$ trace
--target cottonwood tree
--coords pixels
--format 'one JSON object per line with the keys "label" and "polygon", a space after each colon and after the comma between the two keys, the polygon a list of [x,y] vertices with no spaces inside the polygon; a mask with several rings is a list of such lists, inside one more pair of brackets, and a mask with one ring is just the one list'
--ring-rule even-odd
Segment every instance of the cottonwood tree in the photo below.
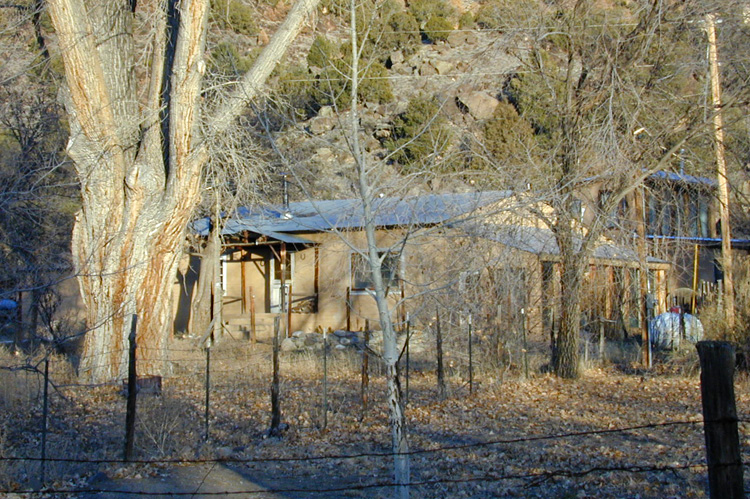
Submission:
{"label": "cottonwood tree", "polygon": [[[595,246],[607,227],[606,221],[622,200],[637,189],[647,175],[670,164],[675,153],[704,128],[706,117],[696,93],[702,87],[695,66],[689,64],[702,54],[690,48],[693,37],[701,35],[689,22],[696,18],[691,10],[695,5],[659,0],[604,9],[593,1],[579,0],[571,5],[566,2],[536,3],[521,11],[522,26],[517,25],[530,41],[518,55],[523,64],[516,77],[507,83],[506,92],[522,118],[527,119],[534,129],[535,139],[531,145],[526,137],[517,137],[524,162],[523,170],[498,167],[499,175],[517,180],[522,178],[552,211],[536,210],[536,214],[554,234],[560,253],[560,291],[564,298],[559,314],[559,330],[553,342],[553,363],[556,374],[565,378],[577,378],[579,374],[579,345],[583,275]],[[604,182],[610,194],[604,202],[587,205],[580,192],[592,182]],[[594,213],[582,224],[582,204]],[[642,272],[645,276],[645,263],[641,262]]]}
{"label": "cottonwood tree", "polygon": [[201,196],[201,173],[210,153],[211,139],[227,132],[254,97],[317,4],[317,0],[301,0],[295,4],[257,60],[225,99],[208,107],[201,103],[205,68],[204,51],[210,0],[109,0],[49,0],[49,9],[65,71],[66,92],[64,97],[70,128],[68,151],[81,184],[81,207],[73,230],[72,249],[88,323],[80,367],[86,377],[97,382],[124,376],[126,369],[126,342],[131,314],[138,314],[138,351],[142,373],[161,372],[172,318],[172,290],[188,222]]}

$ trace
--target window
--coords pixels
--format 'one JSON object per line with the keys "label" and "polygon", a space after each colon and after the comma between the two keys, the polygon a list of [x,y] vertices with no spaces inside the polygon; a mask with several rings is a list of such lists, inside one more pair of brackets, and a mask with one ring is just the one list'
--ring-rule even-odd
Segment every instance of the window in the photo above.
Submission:
{"label": "window", "polygon": [[598,209],[600,214],[603,218],[603,223],[606,228],[616,228],[621,221],[626,220],[628,216],[628,204],[625,198],[621,199],[615,207],[610,206],[614,193],[608,190],[603,190],[599,192],[598,199]]}
{"label": "window", "polygon": [[[367,259],[361,255],[356,253],[352,255],[351,281],[351,287],[353,291],[362,291],[375,289],[370,268]],[[400,255],[389,251],[379,251],[378,256],[382,259],[381,268],[381,273],[384,285],[387,289],[395,287],[400,277]]]}
{"label": "window", "polygon": [[[287,253],[283,278],[285,282],[290,282],[292,278],[294,262],[293,253],[289,252],[291,253]],[[274,280],[282,280],[281,260],[280,258],[273,258],[274,272]]]}

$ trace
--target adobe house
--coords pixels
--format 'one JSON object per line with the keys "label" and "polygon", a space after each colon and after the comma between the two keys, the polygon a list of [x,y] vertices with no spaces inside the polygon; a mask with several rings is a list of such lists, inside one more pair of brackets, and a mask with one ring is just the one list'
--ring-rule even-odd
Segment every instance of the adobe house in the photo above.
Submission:
{"label": "adobe house", "polygon": [[[538,338],[548,338],[551,331],[556,328],[555,321],[562,299],[559,286],[561,253],[552,231],[543,227],[526,224],[491,224],[482,228],[481,237],[486,240],[484,253],[494,255],[493,261],[480,272],[484,282],[467,288],[476,290],[466,298],[476,303],[481,301],[477,294],[491,295],[496,309],[491,311],[495,321],[519,329],[521,320],[530,334],[536,334]],[[602,237],[593,249],[584,278],[582,308],[582,324],[591,333],[606,332],[607,337],[620,337],[624,334],[638,334],[640,307],[640,265],[636,251],[630,247],[617,244]],[[649,307],[654,315],[666,310],[666,278],[671,265],[667,262],[653,257],[647,257],[647,264],[649,279]]]}
{"label": "adobe house", "polygon": [[[530,331],[544,336],[560,296],[554,277],[560,256],[552,233],[527,211],[519,207],[519,197],[508,191],[479,192],[423,195],[409,198],[378,198],[374,204],[376,234],[383,261],[384,280],[390,284],[389,294],[396,323],[403,322],[406,313],[427,318],[435,311],[430,301],[438,300],[459,311],[491,316],[497,327],[517,327],[522,308]],[[242,209],[224,224],[222,264],[223,320],[230,332],[269,337],[274,317],[284,312],[290,324],[289,331],[313,331],[317,328],[362,330],[368,321],[377,328],[377,312],[371,292],[371,278],[360,253],[366,244],[360,199],[293,202],[277,207]],[[624,321],[621,300],[638,300],[632,276],[639,265],[634,251],[603,239],[592,254],[590,278],[603,293],[601,310],[597,310],[596,317]],[[655,259],[649,259],[656,306],[663,309],[665,299],[663,283],[668,264]],[[207,219],[196,223],[198,234],[208,235]],[[189,297],[190,288],[180,294]]]}
{"label": "adobe house", "polygon": [[[371,293],[372,283],[361,252],[366,246],[361,201],[354,199],[294,202],[284,206],[252,210],[241,209],[225,224],[222,234],[224,240],[222,256],[223,319],[229,329],[268,335],[274,317],[286,310],[291,330],[313,331],[318,328],[361,330],[369,320],[377,324],[377,311]],[[388,294],[394,305],[405,297],[407,277],[432,243],[426,242],[431,230],[448,222],[472,217],[482,208],[509,197],[509,192],[491,191],[478,193],[428,195],[409,198],[380,198],[375,200],[374,209],[379,250],[383,256],[383,271],[386,282],[392,283]],[[195,225],[199,234],[208,235],[208,221],[200,221]]]}
{"label": "adobe house", "polygon": [[[716,195],[717,182],[713,179],[668,171],[658,171],[645,178],[642,203],[648,249],[648,254],[672,264],[666,282],[669,305],[682,305],[684,309],[690,311],[696,303],[691,297],[699,299],[706,291],[714,289],[723,276],[720,266],[721,256],[721,240],[718,201]],[[634,236],[636,219],[634,207],[639,198],[637,192],[624,198],[615,209],[605,215],[610,238],[621,241]],[[594,182],[582,195],[584,205],[589,208],[583,216],[588,221],[594,212],[602,208],[612,192],[607,189],[605,182]],[[750,240],[734,237],[730,243],[735,254],[747,255],[750,248]]]}

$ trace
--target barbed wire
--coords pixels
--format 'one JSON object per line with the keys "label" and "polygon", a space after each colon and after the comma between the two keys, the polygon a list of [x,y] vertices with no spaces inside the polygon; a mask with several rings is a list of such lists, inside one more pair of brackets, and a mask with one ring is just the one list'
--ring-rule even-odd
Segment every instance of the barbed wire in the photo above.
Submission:
{"label": "barbed wire", "polygon": [[[593,436],[621,433],[646,429],[703,424],[704,420],[675,421],[640,425],[610,429],[605,429],[571,432],[557,434],[500,439],[466,444],[460,444],[424,449],[419,449],[397,454],[401,456],[412,456],[501,445],[555,440],[578,437]],[[252,458],[188,459],[127,460],[131,464],[204,464],[221,462],[228,463],[260,463],[283,462],[301,462],[354,459],[375,457],[379,458],[395,456],[393,452],[367,452],[354,454],[337,454],[297,457],[257,458]],[[105,464],[127,462],[121,458],[115,459],[54,458],[48,457],[44,458],[28,456],[21,457],[7,456],[0,456],[0,461],[26,461],[31,462],[40,461],[81,464]]]}
{"label": "barbed wire", "polygon": [[[424,487],[444,484],[453,485],[483,482],[497,482],[513,480],[531,480],[529,487],[537,486],[546,481],[559,477],[578,478],[593,474],[597,474],[617,472],[640,473],[657,472],[673,472],[707,468],[707,465],[700,463],[691,463],[665,466],[653,465],[605,466],[596,466],[581,470],[572,470],[562,469],[532,473],[510,474],[499,475],[487,474],[480,476],[461,478],[441,478],[411,481],[406,485],[410,487]],[[59,489],[47,488],[40,490],[0,490],[0,493],[36,493],[77,494],[112,493],[137,496],[193,496],[198,493],[203,496],[218,496],[293,493],[326,494],[338,492],[360,491],[376,489],[400,487],[404,485],[390,481],[374,483],[322,488],[271,488],[259,486],[260,490],[225,491],[155,492],[124,490],[100,488],[74,489]]]}

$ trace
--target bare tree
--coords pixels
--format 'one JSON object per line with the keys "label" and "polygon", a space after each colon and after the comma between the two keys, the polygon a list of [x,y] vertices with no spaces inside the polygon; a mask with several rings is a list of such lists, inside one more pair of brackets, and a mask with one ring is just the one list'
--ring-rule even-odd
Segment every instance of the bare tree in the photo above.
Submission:
{"label": "bare tree", "polygon": [[65,69],[66,92],[65,99],[71,133],[67,149],[81,183],[82,205],[74,227],[72,249],[90,330],[86,336],[81,364],[82,373],[92,380],[106,380],[124,375],[126,363],[125,339],[128,333],[128,317],[135,312],[139,317],[139,354],[143,371],[155,373],[162,371],[172,309],[172,284],[176,274],[187,225],[200,198],[201,172],[208,158],[211,139],[227,131],[251,101],[317,4],[317,0],[301,0],[295,5],[251,69],[234,88],[233,92],[204,119],[201,98],[205,68],[204,47],[210,1],[206,0],[131,1],[50,0],[49,7]]}
{"label": "bare tree", "polygon": [[[555,371],[560,377],[575,378],[579,376],[579,343],[584,271],[600,237],[607,232],[609,217],[625,197],[631,195],[648,175],[672,163],[676,153],[705,128],[707,119],[694,94],[686,90],[697,84],[692,65],[703,54],[692,50],[691,39],[700,33],[690,27],[697,6],[654,0],[645,5],[603,13],[594,2],[580,0],[569,6],[560,2],[536,4],[526,14],[519,30],[531,41],[518,55],[523,65],[518,75],[506,84],[509,99],[534,130],[535,139],[532,143],[526,136],[513,137],[523,158],[523,169],[498,167],[497,172],[504,178],[528,183],[550,211],[532,209],[554,234],[560,253],[560,291],[564,298],[559,314],[559,330],[553,341],[552,357]],[[593,203],[580,193],[595,181],[605,184],[609,195]],[[642,275],[646,273],[645,260],[641,268]],[[672,64],[679,58],[683,65]]]}
{"label": "bare tree", "polygon": [[410,468],[405,414],[398,369],[399,353],[392,315],[387,296],[387,283],[383,281],[382,265],[386,254],[379,255],[373,204],[376,195],[373,188],[369,174],[370,167],[360,144],[360,136],[358,108],[359,62],[360,50],[357,31],[357,4],[355,0],[350,1],[350,13],[351,17],[350,32],[353,56],[350,76],[351,94],[350,125],[348,139],[356,169],[359,193],[363,208],[364,226],[367,244],[365,254],[372,278],[374,296],[377,306],[380,325],[383,332],[383,360],[385,365],[387,388],[387,402],[389,409],[392,438],[392,449],[394,456],[394,471],[399,497],[405,499],[409,497]]}
{"label": "bare tree", "polygon": [[[56,88],[54,76],[50,70],[46,42],[39,25],[40,2],[33,2],[27,5],[19,4],[8,10],[0,10],[0,51],[14,54],[12,63],[6,64],[0,69],[0,140],[2,144],[0,156],[0,263],[4,271],[0,283],[3,298],[18,299],[21,303],[16,339],[36,339],[39,322],[51,326],[50,314],[56,307],[58,299],[53,286],[71,269],[68,256],[69,234],[77,198],[75,181],[64,159],[65,132],[60,108],[56,101]],[[18,41],[25,36],[35,38],[37,44],[28,47]]]}

